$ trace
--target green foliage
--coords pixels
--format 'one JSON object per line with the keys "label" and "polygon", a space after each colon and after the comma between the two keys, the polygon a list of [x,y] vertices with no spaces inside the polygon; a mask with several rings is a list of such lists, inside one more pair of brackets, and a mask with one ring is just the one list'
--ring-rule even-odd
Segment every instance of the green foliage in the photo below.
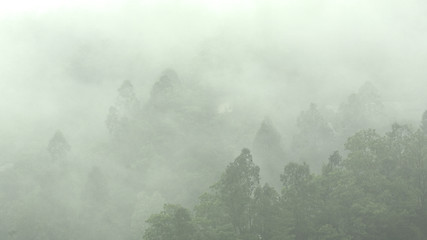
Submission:
{"label": "green foliage", "polygon": [[310,173],[309,167],[306,163],[300,164],[294,163],[290,163],[284,167],[284,172],[281,176],[281,180],[285,189],[286,190],[295,189],[299,190],[305,186],[311,179],[312,177]]}
{"label": "green foliage", "polygon": [[204,193],[200,198],[200,202],[195,208],[196,216],[195,220],[199,227],[199,235],[200,239],[213,240],[231,240],[236,239],[236,234],[232,225],[230,215],[227,213],[223,203],[220,199],[218,195],[208,193]]}
{"label": "green foliage", "polygon": [[252,225],[253,230],[260,238],[265,240],[274,239],[277,234],[281,232],[281,225],[280,220],[281,214],[279,206],[279,195],[274,188],[270,187],[267,183],[263,187],[259,186],[255,191],[254,196],[251,207],[254,214],[253,227]]}
{"label": "green foliage", "polygon": [[290,163],[285,166],[280,177],[283,185],[280,196],[270,185],[259,186],[259,168],[254,164],[249,149],[243,149],[241,154],[228,166],[218,182],[211,188],[212,192],[201,195],[199,204],[195,208],[195,217],[192,222],[197,229],[197,239],[206,240],[266,239],[271,240],[287,239],[304,240],[384,240],[412,239],[421,240],[427,237],[425,227],[427,223],[426,205],[427,181],[427,149],[426,138],[422,130],[414,131],[409,126],[394,124],[389,132],[382,136],[372,129],[362,130],[350,137],[345,145],[348,156],[344,157],[337,151],[333,152],[324,166],[321,175],[311,174],[308,164]]}
{"label": "green foliage", "polygon": [[219,182],[213,186],[213,188],[224,206],[230,217],[231,222],[237,234],[242,234],[251,231],[253,216],[250,207],[253,197],[255,189],[258,187],[260,179],[259,178],[259,167],[253,163],[252,156],[248,149],[243,149],[241,153],[226,169]]}
{"label": "green foliage", "polygon": [[190,212],[186,209],[178,205],[165,204],[162,213],[152,215],[146,222],[150,225],[145,232],[143,239],[146,240],[189,240],[194,239],[195,234],[196,230],[194,225],[191,220]]}
{"label": "green foliage", "polygon": [[290,163],[285,166],[283,174],[280,176],[283,184],[282,197],[282,208],[286,209],[284,217],[290,220],[285,227],[295,239],[306,239],[312,234],[313,230],[312,221],[313,211],[315,207],[314,203],[315,197],[315,190],[312,183],[313,177],[310,173],[309,166],[305,164]]}
{"label": "green foliage", "polygon": [[342,157],[338,151],[334,151],[334,153],[329,157],[328,162],[322,169],[322,174],[325,175],[326,175],[334,170],[342,167],[342,161],[343,161]]}

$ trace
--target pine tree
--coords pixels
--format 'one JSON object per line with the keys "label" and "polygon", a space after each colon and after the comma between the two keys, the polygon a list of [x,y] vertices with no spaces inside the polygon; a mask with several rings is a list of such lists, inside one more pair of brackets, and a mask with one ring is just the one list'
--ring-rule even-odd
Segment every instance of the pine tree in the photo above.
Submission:
{"label": "pine tree", "polygon": [[257,132],[254,140],[253,147],[254,156],[258,159],[260,167],[263,169],[262,175],[264,180],[275,186],[280,183],[279,175],[281,171],[276,167],[285,164],[285,153],[282,147],[281,137],[279,133],[274,126],[272,122],[269,118],[265,118]]}
{"label": "pine tree", "polygon": [[71,149],[71,148],[61,131],[58,130],[54,135],[49,142],[47,150],[52,158],[52,159],[56,160],[65,158],[67,154]]}
{"label": "pine tree", "polygon": [[335,148],[333,145],[334,137],[334,132],[314,103],[311,103],[308,110],[301,112],[297,120],[298,133],[294,137],[292,147],[292,151],[294,152],[296,160],[302,162],[306,162],[311,165],[314,171],[320,172],[323,160],[327,158],[331,150]]}
{"label": "pine tree", "polygon": [[250,153],[249,149],[244,148],[241,153],[226,169],[220,180],[214,187],[223,203],[225,208],[228,213],[236,233],[240,235],[249,233],[251,231],[253,216],[250,211],[250,207],[254,194],[255,189],[259,186],[259,172],[260,170],[258,166],[254,164],[251,153]]}
{"label": "pine tree", "polygon": [[371,82],[367,82],[363,85],[362,85],[358,92],[349,96],[347,102],[341,105],[339,112],[341,120],[340,125],[341,129],[340,130],[344,136],[344,137],[348,137],[353,134],[359,130],[366,128],[378,128],[384,126],[388,126],[389,123],[385,122],[386,119],[385,116],[384,106],[382,102],[378,91]]}
{"label": "pine tree", "polygon": [[109,108],[109,112],[107,116],[106,123],[108,130],[112,137],[116,140],[124,140],[129,134],[135,126],[135,119],[137,119],[141,111],[139,101],[135,95],[134,88],[130,81],[124,81],[121,86],[118,90],[118,94],[115,105]]}
{"label": "pine tree", "polygon": [[172,69],[168,69],[163,71],[159,79],[153,86],[151,91],[150,100],[150,105],[158,110],[168,110],[172,108],[178,104],[178,98],[180,82],[179,78],[176,72]]}

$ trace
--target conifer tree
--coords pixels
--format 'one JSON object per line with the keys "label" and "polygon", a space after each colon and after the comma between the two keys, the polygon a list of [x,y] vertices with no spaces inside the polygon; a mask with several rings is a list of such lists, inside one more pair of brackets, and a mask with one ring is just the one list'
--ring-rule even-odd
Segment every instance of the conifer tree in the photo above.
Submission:
{"label": "conifer tree", "polygon": [[58,131],[56,131],[54,135],[49,142],[47,150],[48,150],[52,159],[56,160],[60,159],[65,158],[67,154],[71,149],[70,145],[68,143],[63,134],[59,129]]}

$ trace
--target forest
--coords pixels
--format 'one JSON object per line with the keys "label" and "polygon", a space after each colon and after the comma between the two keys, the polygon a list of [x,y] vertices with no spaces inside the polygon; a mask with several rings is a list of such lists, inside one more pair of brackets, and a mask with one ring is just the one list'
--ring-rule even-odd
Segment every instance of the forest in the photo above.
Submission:
{"label": "forest", "polygon": [[22,9],[22,13],[11,14],[2,9],[12,9],[13,5],[0,5],[0,240],[359,240],[427,240],[427,98],[424,66],[427,54],[425,30],[427,5],[420,0],[413,0],[402,3],[379,0],[348,1],[341,3],[330,1],[217,1],[167,0],[156,3],[144,0],[122,1],[87,6],[77,0],[74,7],[64,3],[64,8],[39,0],[46,9]]}
{"label": "forest", "polygon": [[[383,133],[368,127],[385,122],[382,103],[375,88],[369,83],[364,84],[358,92],[350,95],[337,114],[328,122],[314,103],[299,114],[296,123],[298,129],[289,147],[285,148],[280,134],[270,118],[266,117],[253,132],[250,149],[243,146],[239,154],[229,146],[236,146],[236,137],[254,126],[246,121],[251,113],[246,108],[225,112],[222,108],[216,108],[214,94],[208,89],[181,81],[175,71],[167,69],[152,87],[150,98],[146,103],[141,103],[136,96],[131,82],[125,80],[117,90],[116,103],[109,108],[105,121],[105,127],[110,135],[110,141],[97,150],[91,167],[76,161],[70,153],[72,148],[61,130],[55,133],[36,163],[32,158],[19,160],[12,166],[3,166],[1,171],[2,207],[1,229],[4,239],[143,239],[147,240],[200,239],[401,239],[425,239],[427,235],[427,111],[423,114],[418,127],[394,123]],[[153,179],[153,175],[163,172],[164,179]],[[205,95],[213,96],[207,102]]]}
{"label": "forest", "polygon": [[[148,225],[143,235],[143,239],[151,240],[176,239],[340,239],[426,239],[427,212],[426,208],[427,198],[427,110],[422,116],[419,129],[395,123],[383,134],[379,134],[375,129],[369,128],[357,130],[372,119],[381,115],[382,106],[371,84],[365,84],[356,95],[351,95],[347,104],[343,106],[341,121],[334,131],[324,119],[315,104],[311,104],[308,110],[301,112],[297,124],[300,130],[294,138],[293,149],[295,158],[301,161],[287,162],[285,152],[281,147],[281,137],[269,119],[263,121],[256,134],[253,143],[254,158],[250,150],[244,147],[240,154],[226,166],[221,175],[199,198],[192,211],[177,204],[165,204],[160,212],[151,215],[146,221]],[[342,144],[335,139],[352,131],[356,131],[344,143],[345,157],[338,151],[331,151],[326,161],[319,161],[328,149],[334,149],[334,144]],[[167,72],[153,87],[152,94],[159,93],[158,86],[162,86],[169,95],[173,85],[171,80],[176,76]],[[268,174],[263,177],[271,182],[261,181],[261,169],[266,169]],[[126,82],[119,91],[131,86]],[[114,113],[109,119],[118,119]],[[212,155],[202,159],[215,159]],[[362,117],[355,121],[354,116]],[[216,129],[217,134],[222,130]]]}

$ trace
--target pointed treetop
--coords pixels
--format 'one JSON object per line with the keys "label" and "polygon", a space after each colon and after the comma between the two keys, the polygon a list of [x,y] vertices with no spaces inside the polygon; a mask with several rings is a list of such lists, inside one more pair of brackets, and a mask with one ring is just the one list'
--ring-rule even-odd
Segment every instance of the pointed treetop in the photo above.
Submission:
{"label": "pointed treetop", "polygon": [[298,128],[302,131],[306,131],[310,132],[315,131],[322,131],[329,132],[330,130],[326,121],[323,117],[321,113],[317,108],[317,104],[311,103],[309,109],[306,111],[301,112],[297,120],[297,124]]}
{"label": "pointed treetop", "polygon": [[277,130],[273,124],[271,119],[269,117],[265,117],[259,129],[256,134],[254,142],[255,145],[266,145],[264,144],[272,145],[279,144],[281,141],[281,137]]}
{"label": "pointed treetop", "polygon": [[71,149],[67,141],[64,136],[60,130],[57,130],[56,132],[49,142],[48,149],[47,148],[48,151],[54,159],[65,157],[67,153]]}
{"label": "pointed treetop", "polygon": [[242,186],[247,185],[249,192],[249,196],[255,188],[255,184],[258,184],[260,180],[259,175],[260,170],[258,166],[253,162],[252,156],[250,150],[247,148],[243,148],[240,155],[233,162],[229,164],[220,182],[228,184],[230,183],[235,184]]}
{"label": "pointed treetop", "polygon": [[125,98],[134,97],[134,91],[132,83],[128,80],[125,80],[122,84],[120,88],[118,89],[120,96],[124,97]]}
{"label": "pointed treetop", "polygon": [[248,148],[244,148],[241,150],[241,154],[235,159],[235,162],[239,164],[239,163],[244,162],[252,162],[252,156],[250,150]]}
{"label": "pointed treetop", "polygon": [[169,68],[167,69],[162,72],[162,75],[161,79],[168,79],[172,81],[178,81],[178,76],[175,70]]}
{"label": "pointed treetop", "polygon": [[163,71],[159,79],[153,86],[151,92],[151,98],[155,103],[156,104],[160,104],[160,105],[164,103],[164,101],[168,102],[170,98],[176,94],[176,90],[179,85],[179,80],[178,76],[175,71],[171,69],[166,69],[168,70]]}
{"label": "pointed treetop", "polygon": [[115,106],[117,111],[119,112],[119,115],[124,115],[128,117],[132,116],[133,115],[137,112],[139,111],[139,107],[140,107],[139,101],[135,94],[133,85],[132,84],[129,80],[125,80],[122,84],[118,90],[119,94],[117,98]]}
{"label": "pointed treetop", "polygon": [[172,88],[178,84],[179,83],[179,79],[177,73],[172,69],[167,69],[163,71],[159,80],[155,85],[156,87],[156,85],[162,88],[163,89],[168,88]]}

